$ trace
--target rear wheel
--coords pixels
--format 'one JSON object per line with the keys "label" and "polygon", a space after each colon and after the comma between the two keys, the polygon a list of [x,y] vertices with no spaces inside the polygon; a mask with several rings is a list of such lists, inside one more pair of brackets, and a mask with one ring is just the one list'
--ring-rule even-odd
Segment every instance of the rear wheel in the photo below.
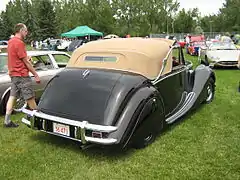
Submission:
{"label": "rear wheel", "polygon": [[149,133],[142,137],[138,137],[140,138],[134,142],[133,145],[134,148],[139,149],[144,148],[151,144],[155,141],[156,137],[156,133],[152,132],[149,132]]}

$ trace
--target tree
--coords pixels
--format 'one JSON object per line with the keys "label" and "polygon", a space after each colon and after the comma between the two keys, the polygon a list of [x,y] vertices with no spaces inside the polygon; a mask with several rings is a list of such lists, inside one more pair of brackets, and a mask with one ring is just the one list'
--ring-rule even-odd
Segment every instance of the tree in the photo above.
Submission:
{"label": "tree", "polygon": [[197,23],[196,24],[196,20],[194,20],[194,17],[197,18],[195,12],[196,14],[196,9],[190,10],[186,12],[184,8],[177,14],[175,22],[175,28],[176,32],[181,33],[186,33],[194,31],[194,27],[195,27]]}
{"label": "tree", "polygon": [[223,6],[220,10],[223,22],[222,20],[221,22],[225,30],[230,31],[231,31],[235,30],[240,31],[240,25],[239,27],[240,21],[240,15],[239,10],[240,4],[240,0],[226,0],[226,1]]}
{"label": "tree", "polygon": [[195,34],[199,34],[203,33],[203,28],[202,30],[201,26],[196,26],[195,31],[194,29]]}
{"label": "tree", "polygon": [[52,37],[56,37],[57,33],[57,29],[56,14],[53,8],[52,2],[49,0],[40,0],[38,4],[38,17],[37,15],[38,20],[38,24],[40,29],[39,30],[39,38],[42,40]]}
{"label": "tree", "polygon": [[33,12],[32,14],[32,7],[28,0],[26,0],[22,2],[22,5],[24,9],[24,24],[28,27],[29,35],[27,37],[29,41],[32,40],[36,39],[38,38],[40,34],[39,33],[39,28],[36,16]]}

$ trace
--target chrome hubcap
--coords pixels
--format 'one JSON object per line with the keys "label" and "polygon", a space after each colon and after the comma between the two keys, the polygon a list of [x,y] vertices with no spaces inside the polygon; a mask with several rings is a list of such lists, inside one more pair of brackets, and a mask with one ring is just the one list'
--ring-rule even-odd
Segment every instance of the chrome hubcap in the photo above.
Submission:
{"label": "chrome hubcap", "polygon": [[145,143],[146,142],[150,141],[152,138],[152,134],[150,134],[146,137],[145,137],[144,141],[145,139]]}
{"label": "chrome hubcap", "polygon": [[211,85],[208,85],[207,90],[207,97],[206,101],[208,102],[212,99],[213,95],[212,89]]}
{"label": "chrome hubcap", "polygon": [[18,99],[17,99],[15,104],[14,107],[14,111],[20,112],[22,108],[26,107],[27,104],[26,103],[24,99],[20,98]]}

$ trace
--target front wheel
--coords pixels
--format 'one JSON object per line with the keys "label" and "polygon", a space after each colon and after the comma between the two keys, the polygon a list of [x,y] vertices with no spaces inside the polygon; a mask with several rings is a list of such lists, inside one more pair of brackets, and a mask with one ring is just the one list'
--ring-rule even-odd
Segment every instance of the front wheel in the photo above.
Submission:
{"label": "front wheel", "polygon": [[206,94],[205,104],[206,103],[208,104],[211,103],[214,98],[215,94],[215,83],[213,79],[214,78],[210,78],[207,83],[205,87],[206,89],[205,88]]}

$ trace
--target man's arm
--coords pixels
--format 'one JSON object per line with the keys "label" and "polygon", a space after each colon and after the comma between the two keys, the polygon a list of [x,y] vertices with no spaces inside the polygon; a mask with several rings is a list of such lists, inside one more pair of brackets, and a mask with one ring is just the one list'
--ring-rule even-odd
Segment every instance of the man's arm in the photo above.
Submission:
{"label": "man's arm", "polygon": [[27,56],[22,59],[22,60],[25,64],[31,73],[34,75],[36,83],[40,83],[40,79],[38,75],[32,65],[30,59],[32,58]]}
{"label": "man's arm", "polygon": [[25,64],[29,70],[34,76],[38,76],[38,75],[32,65],[29,57],[27,56],[23,58],[22,59],[22,60]]}

